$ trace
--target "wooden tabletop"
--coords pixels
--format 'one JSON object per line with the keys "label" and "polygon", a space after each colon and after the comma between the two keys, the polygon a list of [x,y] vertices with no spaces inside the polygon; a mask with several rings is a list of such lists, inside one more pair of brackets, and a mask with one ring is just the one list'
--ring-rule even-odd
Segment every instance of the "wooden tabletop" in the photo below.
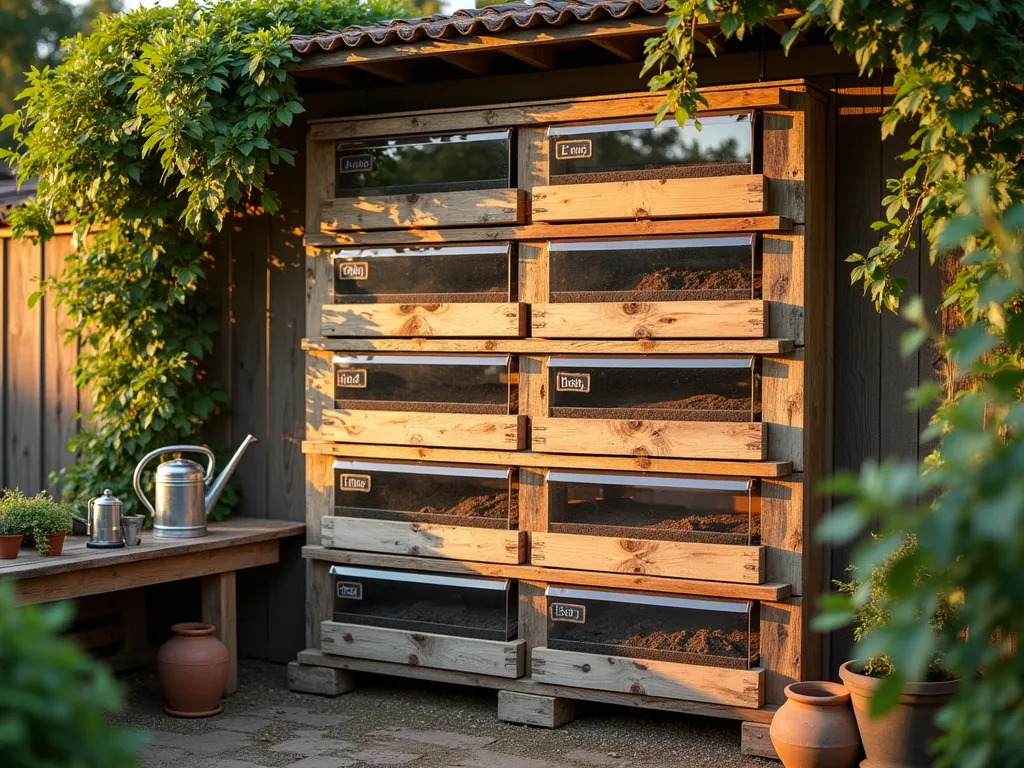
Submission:
{"label": "wooden tabletop", "polygon": [[94,549],[86,547],[87,536],[68,536],[61,556],[40,556],[35,550],[23,549],[17,559],[0,561],[0,579],[16,579],[35,578],[71,572],[139,562],[173,556],[227,548],[299,535],[305,531],[305,524],[289,521],[240,517],[209,524],[209,533],[203,537],[187,539],[155,539],[150,531],[143,531],[141,543],[137,546],[114,549]]}

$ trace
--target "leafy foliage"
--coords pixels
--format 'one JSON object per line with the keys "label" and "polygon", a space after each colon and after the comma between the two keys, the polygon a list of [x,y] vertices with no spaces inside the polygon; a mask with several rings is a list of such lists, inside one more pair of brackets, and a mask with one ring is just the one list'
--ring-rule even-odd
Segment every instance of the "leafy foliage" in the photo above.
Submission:
{"label": "leafy foliage", "polygon": [[[281,146],[274,133],[304,111],[287,69],[297,58],[286,42],[293,30],[312,32],[399,14],[406,8],[395,0],[228,0],[211,5],[186,0],[173,7],[155,7],[97,20],[93,34],[67,40],[60,65],[30,71],[21,109],[6,116],[0,126],[13,130],[20,147],[8,156],[17,163],[20,179],[40,178],[37,200],[10,215],[17,236],[51,237],[55,218],[75,222],[77,247],[61,274],[45,281],[33,302],[47,292],[66,308],[71,321],[66,340],[82,339],[82,351],[74,371],[79,387],[87,388],[95,404],[88,427],[70,442],[79,459],[64,475],[64,496],[81,501],[108,486],[121,498],[125,515],[138,503],[130,487],[133,468],[143,455],[157,446],[199,440],[206,422],[227,404],[224,392],[205,369],[218,325],[214,302],[203,284],[210,262],[204,247],[229,210],[245,207],[275,212],[279,204],[267,181],[276,167],[294,162],[293,151]],[[226,492],[219,507],[231,507],[232,497]]]}
{"label": "leafy foliage", "polygon": [[70,624],[72,604],[65,602],[43,608],[35,606],[16,607],[12,582],[0,582],[0,764],[7,768],[40,768],[44,766],[74,766],[78,768],[127,768],[134,765],[142,742],[142,735],[108,725],[105,717],[121,709],[122,693],[110,672],[98,661],[87,656],[72,640],[59,635]]}
{"label": "leafy foliage", "polygon": [[[952,255],[960,265],[947,290],[944,312],[955,312],[962,321],[934,329],[919,299],[903,303],[903,316],[914,325],[900,345],[908,355],[928,343],[938,350],[946,364],[945,386],[931,381],[908,394],[912,409],[937,404],[934,418],[921,438],[937,445],[923,464],[867,462],[857,477],[843,475],[832,484],[833,491],[850,497],[822,523],[818,536],[833,543],[852,542],[867,531],[870,521],[881,520],[882,537],[859,547],[854,563],[857,573],[870,573],[882,565],[883,583],[873,592],[870,579],[846,595],[832,595],[816,626],[824,630],[849,622],[857,614],[878,625],[864,635],[859,657],[889,656],[893,667],[872,702],[878,712],[895,703],[903,681],[922,679],[933,657],[962,674],[959,692],[940,715],[945,732],[937,745],[939,765],[960,768],[1024,766],[1024,655],[1010,649],[1024,632],[1024,303],[1024,180],[1020,162],[1024,107],[1024,3],[1020,0],[896,0],[801,0],[785,4],[802,12],[782,42],[788,48],[799,33],[821,26],[839,51],[853,53],[863,73],[885,68],[894,73],[894,95],[880,122],[886,138],[904,120],[915,128],[903,157],[910,165],[900,178],[889,180],[879,244],[865,255],[850,255],[853,283],[860,283],[879,309],[899,310],[906,285],[892,275],[892,267],[913,242],[916,229],[927,239],[933,264]],[[785,6],[763,0],[669,0],[671,15],[665,35],[647,42],[647,71],[654,71],[651,88],[666,88],[667,98],[657,117],[690,118],[702,102],[693,65],[697,24],[716,21],[725,37],[741,37]],[[933,617],[947,596],[958,608],[936,632],[923,617]],[[907,535],[915,537],[918,547],[904,548]],[[882,613],[868,610],[876,597]]]}
{"label": "leafy foliage", "polygon": [[56,502],[44,491],[31,498],[25,497],[19,489],[3,491],[0,495],[0,529],[4,526],[5,522],[18,532],[33,536],[37,550],[41,554],[46,554],[50,551],[48,535],[72,531],[73,505]]}

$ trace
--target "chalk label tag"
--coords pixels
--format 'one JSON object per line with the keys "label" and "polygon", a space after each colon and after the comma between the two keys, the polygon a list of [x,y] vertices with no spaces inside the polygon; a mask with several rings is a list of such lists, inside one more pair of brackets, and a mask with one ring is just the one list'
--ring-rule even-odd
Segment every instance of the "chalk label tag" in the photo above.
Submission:
{"label": "chalk label tag", "polygon": [[339,162],[339,173],[368,172],[373,170],[374,164],[374,157],[369,154],[361,154],[359,155],[351,155],[341,156]]}
{"label": "chalk label tag", "polygon": [[338,486],[340,490],[346,491],[371,492],[371,475],[359,474],[342,473],[339,478],[339,482]]}
{"label": "chalk label tag", "polygon": [[584,605],[561,603],[550,603],[549,611],[551,620],[557,622],[565,622],[583,624],[586,620],[586,608]]}
{"label": "chalk label tag", "polygon": [[336,594],[338,598],[346,599],[363,600],[363,587],[362,583],[338,581],[336,584]]}
{"label": "chalk label tag", "polygon": [[341,280],[368,280],[368,262],[340,262],[338,266],[338,278]]}
{"label": "chalk label tag", "polygon": [[586,159],[592,157],[592,140],[588,139],[577,140],[555,141],[555,160],[567,160]]}
{"label": "chalk label tag", "polygon": [[590,393],[590,374],[586,373],[568,373],[558,372],[556,375],[556,391]]}
{"label": "chalk label tag", "polygon": [[364,369],[340,369],[336,371],[336,386],[343,388],[367,388],[367,371]]}

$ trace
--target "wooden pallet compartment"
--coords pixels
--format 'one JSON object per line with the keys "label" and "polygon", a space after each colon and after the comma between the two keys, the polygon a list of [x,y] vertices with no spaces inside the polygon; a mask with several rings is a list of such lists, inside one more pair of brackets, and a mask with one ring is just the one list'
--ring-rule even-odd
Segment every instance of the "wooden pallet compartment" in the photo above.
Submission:
{"label": "wooden pallet compartment", "polygon": [[526,207],[526,193],[520,189],[492,189],[457,192],[423,193],[396,195],[362,196],[354,199],[338,198],[325,201],[321,209],[320,229],[327,232],[362,231],[473,226],[516,225],[524,222]]}
{"label": "wooden pallet compartment", "polygon": [[507,531],[425,523],[372,520],[344,517],[324,517],[322,521],[321,539],[325,547],[392,554],[453,559],[464,561],[519,564],[525,561],[528,541],[526,531]]}
{"label": "wooden pallet compartment", "polygon": [[521,450],[526,447],[526,416],[499,416],[475,414],[446,414],[392,411],[350,411],[329,409],[323,412],[322,433],[324,439],[337,442],[366,443],[406,446],[449,446],[461,448],[496,450]]}

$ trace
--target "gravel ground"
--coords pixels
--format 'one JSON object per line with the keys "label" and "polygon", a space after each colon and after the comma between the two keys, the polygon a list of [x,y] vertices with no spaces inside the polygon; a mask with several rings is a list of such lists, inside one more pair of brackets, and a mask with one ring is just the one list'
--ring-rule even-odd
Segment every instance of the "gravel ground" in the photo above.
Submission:
{"label": "gravel ground", "polygon": [[242,661],[239,692],[226,700],[224,715],[204,720],[174,719],[165,715],[155,674],[146,670],[123,676],[129,688],[128,705],[117,722],[152,731],[152,740],[143,755],[143,768],[250,768],[284,766],[299,768],[341,768],[345,766],[409,765],[415,768],[543,768],[602,766],[624,768],[713,767],[718,768],[778,768],[778,762],[741,757],[739,722],[653,712],[621,707],[587,705],[577,720],[555,731],[501,723],[496,718],[496,692],[462,687],[369,676],[362,678],[358,689],[334,699],[288,692],[285,667],[262,662]]}

